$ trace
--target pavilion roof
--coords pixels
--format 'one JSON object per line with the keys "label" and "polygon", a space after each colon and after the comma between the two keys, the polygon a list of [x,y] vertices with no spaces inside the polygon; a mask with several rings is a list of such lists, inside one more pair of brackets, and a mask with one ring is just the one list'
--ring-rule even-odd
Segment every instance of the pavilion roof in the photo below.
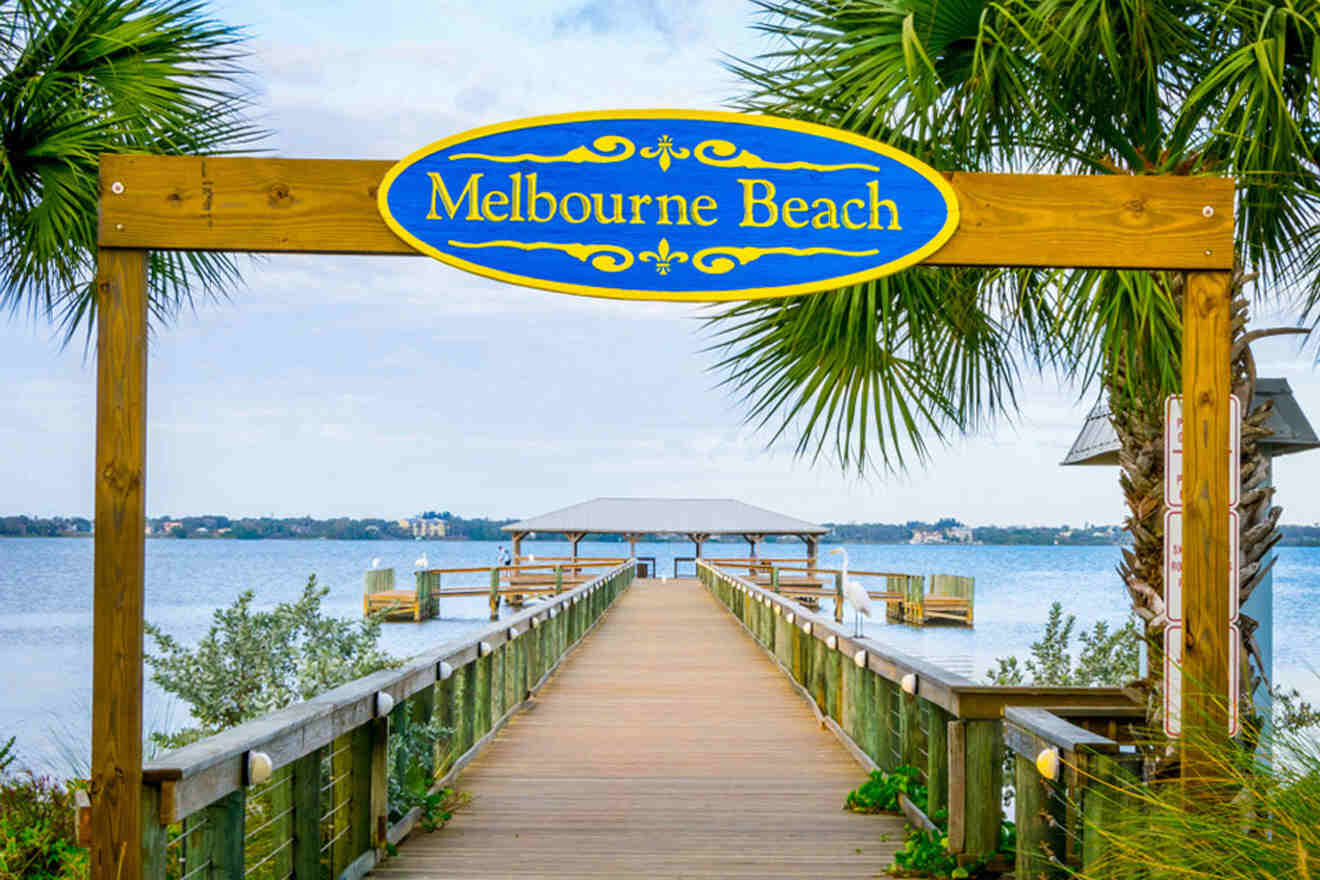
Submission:
{"label": "pavilion roof", "polygon": [[[1275,408],[1267,423],[1273,434],[1258,441],[1259,448],[1272,457],[1301,452],[1320,447],[1320,441],[1296,400],[1286,379],[1278,378],[1261,378],[1257,380],[1256,393],[1257,402],[1273,400]],[[1093,407],[1062,465],[1117,465],[1120,445],[1109,418],[1110,414],[1107,402],[1102,399]]]}
{"label": "pavilion roof", "polygon": [[620,498],[597,498],[502,527],[505,532],[520,533],[534,532],[679,534],[734,535],[822,535],[830,531],[825,527],[732,499]]}

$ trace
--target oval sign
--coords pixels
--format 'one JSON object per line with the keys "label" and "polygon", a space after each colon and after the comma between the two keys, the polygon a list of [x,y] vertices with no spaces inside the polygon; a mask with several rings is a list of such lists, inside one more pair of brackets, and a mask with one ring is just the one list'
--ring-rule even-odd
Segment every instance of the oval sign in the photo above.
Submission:
{"label": "oval sign", "polygon": [[702,111],[636,110],[579,113],[526,119],[473,130],[431,144],[396,164],[386,175],[378,195],[379,210],[393,231],[418,250],[465,270],[513,284],[591,296],[656,300],[715,301],[777,297],[837,288],[901,270],[929,256],[953,234],[958,222],[957,198],[946,180],[930,167],[886,145],[834,128],[773,117]]}

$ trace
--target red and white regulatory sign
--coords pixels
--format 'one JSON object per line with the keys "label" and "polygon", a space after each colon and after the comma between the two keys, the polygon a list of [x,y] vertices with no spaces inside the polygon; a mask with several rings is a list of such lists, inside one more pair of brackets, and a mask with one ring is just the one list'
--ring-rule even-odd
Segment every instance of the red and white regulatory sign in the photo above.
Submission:
{"label": "red and white regulatory sign", "polygon": [[[1182,729],[1183,592],[1182,587],[1183,552],[1182,529],[1182,442],[1183,436],[1182,399],[1180,395],[1170,395],[1165,402],[1165,503],[1164,574],[1167,626],[1164,632],[1164,729],[1169,737],[1180,736]],[[1239,729],[1240,636],[1238,632],[1239,586],[1239,518],[1236,509],[1240,495],[1240,450],[1241,406],[1236,396],[1230,396],[1229,563],[1229,601],[1226,616],[1229,633],[1228,723],[1230,736],[1235,736]]]}

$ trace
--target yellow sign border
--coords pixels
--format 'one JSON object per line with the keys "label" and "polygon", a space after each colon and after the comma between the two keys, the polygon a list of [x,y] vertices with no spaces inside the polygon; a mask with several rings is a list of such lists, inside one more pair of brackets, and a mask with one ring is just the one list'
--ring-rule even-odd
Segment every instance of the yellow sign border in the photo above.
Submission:
{"label": "yellow sign border", "polygon": [[[377,195],[378,211],[393,233],[416,250],[464,271],[509,284],[589,297],[646,301],[719,302],[785,297],[841,288],[891,274],[920,263],[943,246],[957,229],[960,215],[957,197],[951,185],[939,172],[914,157],[880,142],[833,127],[779,117],[728,112],[674,109],[588,111],[534,116],[467,130],[424,146],[393,165],[382,179]],[[602,120],[633,120],[637,119],[674,119],[725,122],[794,131],[853,145],[874,152],[910,168],[932,183],[945,200],[947,213],[945,225],[924,246],[893,261],[856,273],[799,284],[728,291],[678,290],[668,293],[661,291],[635,290],[560,282],[514,274],[464,260],[418,239],[393,217],[386,198],[395,179],[416,161],[448,147],[488,135],[560,123]]]}

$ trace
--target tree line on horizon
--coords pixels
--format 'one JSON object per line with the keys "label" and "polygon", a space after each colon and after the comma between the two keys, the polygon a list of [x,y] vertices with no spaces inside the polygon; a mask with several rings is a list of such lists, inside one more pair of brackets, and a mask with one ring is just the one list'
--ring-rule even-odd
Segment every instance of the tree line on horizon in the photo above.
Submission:
{"label": "tree line on horizon", "polygon": [[[408,540],[414,536],[396,520],[377,518],[337,518],[287,517],[233,518],[221,515],[178,517],[165,516],[148,518],[153,537],[174,538],[258,540],[267,539]],[[1059,526],[995,525],[970,527],[972,542],[989,545],[1054,545],[1089,546],[1126,544],[1127,535],[1118,525],[1091,525],[1075,529],[1066,524]],[[913,520],[902,523],[824,523],[831,531],[821,539],[823,543],[909,544],[916,532],[941,532],[966,526],[962,521],[947,516],[933,522]],[[93,520],[83,517],[39,517],[18,515],[0,517],[0,537],[87,537],[94,532]],[[448,534],[444,540],[507,541],[510,537],[500,529],[516,519],[464,518],[448,512],[427,512],[415,518],[445,520]],[[1281,525],[1283,546],[1320,546],[1320,525]],[[683,535],[646,535],[646,542],[687,541]],[[621,535],[595,535],[588,540],[609,543],[623,542]],[[778,541],[771,537],[770,542],[797,542],[796,538],[786,536]],[[557,533],[547,533],[543,539],[562,540]],[[743,543],[742,537],[728,536],[727,541]],[[179,524],[166,530],[166,523]]]}

